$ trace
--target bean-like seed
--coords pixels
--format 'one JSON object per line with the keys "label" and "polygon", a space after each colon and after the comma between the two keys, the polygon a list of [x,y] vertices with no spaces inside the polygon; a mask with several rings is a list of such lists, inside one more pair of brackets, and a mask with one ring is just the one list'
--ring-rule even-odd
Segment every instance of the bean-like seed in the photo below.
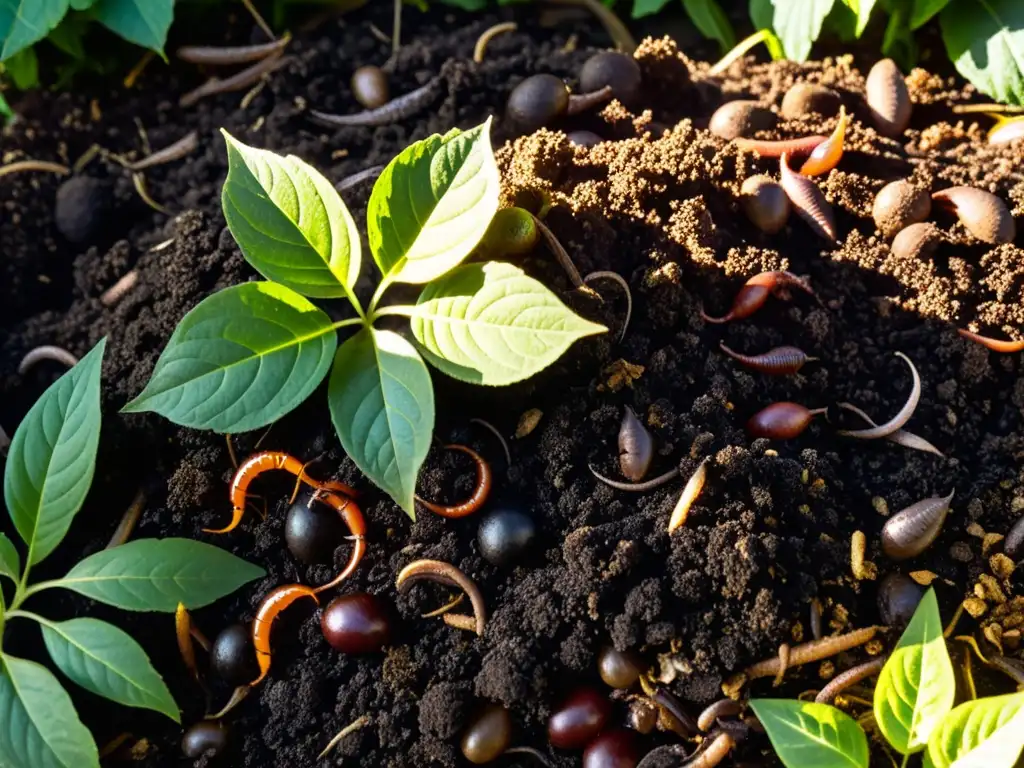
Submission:
{"label": "bean-like seed", "polygon": [[794,119],[816,113],[826,117],[834,116],[839,110],[841,106],[841,100],[839,95],[836,91],[818,84],[800,82],[790,87],[783,98],[780,108],[780,115],[786,119]]}
{"label": "bean-like seed", "polygon": [[882,530],[882,548],[886,555],[894,560],[902,560],[911,558],[920,554],[932,544],[940,532],[949,510],[955,491],[945,498],[935,497],[922,500],[902,510],[889,518]]}
{"label": "bean-like seed", "polygon": [[777,120],[775,113],[758,101],[735,100],[727,103],[717,109],[710,119],[708,129],[714,135],[724,139],[733,139],[749,136],[761,130],[769,130],[775,127]]}
{"label": "bean-like seed", "polygon": [[954,209],[958,218],[974,237],[984,242],[995,245],[1012,242],[1017,234],[1014,219],[1008,207],[1002,199],[989,192],[969,186],[956,186],[934,193],[931,198]]}
{"label": "bean-like seed", "polygon": [[931,210],[931,200],[926,190],[904,178],[885,185],[876,196],[873,206],[872,215],[877,228],[887,238],[891,238],[909,226],[927,220]]}
{"label": "bean-like seed", "polygon": [[752,223],[767,234],[774,234],[782,230],[788,220],[791,208],[789,199],[782,187],[775,181],[764,175],[755,175],[745,180],[740,189],[740,201],[745,213]]}
{"label": "bean-like seed", "polygon": [[902,74],[893,59],[883,59],[875,64],[869,72],[866,82],[866,101],[879,132],[888,137],[895,138],[903,134],[910,120],[912,108],[909,92]]}

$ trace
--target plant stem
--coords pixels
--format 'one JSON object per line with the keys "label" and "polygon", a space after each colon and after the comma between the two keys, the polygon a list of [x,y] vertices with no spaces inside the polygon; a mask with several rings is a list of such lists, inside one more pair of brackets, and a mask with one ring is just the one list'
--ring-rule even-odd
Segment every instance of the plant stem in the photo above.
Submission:
{"label": "plant stem", "polygon": [[374,317],[389,316],[397,316],[412,317],[414,313],[415,308],[407,305],[390,305],[382,308],[374,314]]}
{"label": "plant stem", "polygon": [[908,753],[904,754],[901,763],[900,768],[906,768],[907,765],[909,761],[910,755],[909,751]]}
{"label": "plant stem", "polygon": [[27,611],[17,610],[12,610],[6,613],[6,618],[21,618],[34,621],[41,624],[49,624],[50,622],[38,615]]}
{"label": "plant stem", "polygon": [[361,317],[349,318],[337,322],[333,324],[332,328],[336,330],[342,328],[357,325],[368,325],[366,318],[361,316]]}
{"label": "plant stem", "polygon": [[757,45],[764,42],[768,49],[774,61],[783,57],[781,43],[770,29],[762,29],[741,41],[707,72],[711,76],[723,73],[730,66]]}
{"label": "plant stem", "polygon": [[371,300],[367,314],[369,319],[368,322],[372,324],[374,318],[378,317],[377,307],[387,289],[388,289],[393,281],[389,274],[383,277],[374,294]]}
{"label": "plant stem", "polygon": [[17,609],[31,596],[48,589],[64,586],[64,581],[60,579],[55,580],[39,582],[30,586],[19,588],[11,604],[11,609],[7,615],[9,616],[18,612]]}

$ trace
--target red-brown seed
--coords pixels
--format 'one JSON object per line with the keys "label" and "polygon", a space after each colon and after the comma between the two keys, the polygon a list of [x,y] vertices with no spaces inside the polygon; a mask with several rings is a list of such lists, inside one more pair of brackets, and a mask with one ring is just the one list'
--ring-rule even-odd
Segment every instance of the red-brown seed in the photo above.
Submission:
{"label": "red-brown seed", "polygon": [[803,82],[799,82],[792,86],[785,94],[780,106],[780,115],[786,119],[796,119],[812,113],[816,113],[826,117],[834,116],[841,109],[841,100],[839,95],[836,91],[821,85]]}
{"label": "red-brown seed", "polygon": [[586,748],[583,758],[583,768],[635,768],[637,761],[633,734],[623,729],[615,729],[602,734],[592,741]]}
{"label": "red-brown seed", "polygon": [[1024,340],[1002,340],[980,335],[964,329],[958,329],[958,333],[964,338],[975,342],[993,351],[1004,353],[1013,353],[1024,351]]}
{"label": "red-brown seed", "polygon": [[828,136],[816,135],[793,139],[781,140],[762,140],[742,138],[735,138],[734,143],[741,149],[754,152],[761,157],[770,158],[779,158],[784,154],[793,157],[809,155],[817,147],[828,140]]}
{"label": "red-brown seed", "polygon": [[572,692],[552,714],[548,723],[549,742],[554,746],[563,749],[578,749],[583,747],[599,734],[607,723],[611,714],[611,704],[607,697],[593,688],[584,687]]}
{"label": "red-brown seed", "polygon": [[837,238],[833,211],[825,196],[813,181],[793,171],[788,164],[788,155],[783,155],[780,159],[781,184],[796,211],[816,234],[833,244],[837,243]]}
{"label": "red-brown seed", "polygon": [[866,101],[879,132],[888,137],[895,138],[901,135],[909,124],[912,108],[909,92],[902,74],[893,59],[883,59],[875,64],[870,71],[866,81]]}
{"label": "red-brown seed", "polygon": [[807,428],[814,416],[825,413],[828,408],[809,409],[797,403],[783,401],[771,405],[763,409],[750,418],[747,424],[747,431],[754,438],[789,439],[797,437]]}
{"label": "red-brown seed", "polygon": [[956,186],[934,193],[931,198],[954,209],[957,216],[972,236],[984,242],[995,245],[1011,242],[1015,239],[1016,230],[1014,219],[1007,205],[997,196],[981,189],[967,186]]}
{"label": "red-brown seed", "polygon": [[767,352],[751,356],[740,354],[727,347],[724,343],[719,343],[722,351],[745,366],[761,373],[772,375],[791,375],[799,371],[806,362],[815,360],[818,358],[809,357],[801,349],[791,346],[785,346],[773,348]]}
{"label": "red-brown seed", "polygon": [[720,324],[747,318],[761,308],[769,296],[792,287],[797,288],[815,297],[817,296],[805,280],[789,272],[783,271],[771,271],[760,273],[750,278],[738,292],[728,313],[721,317],[711,317],[701,308],[701,317],[708,323]]}

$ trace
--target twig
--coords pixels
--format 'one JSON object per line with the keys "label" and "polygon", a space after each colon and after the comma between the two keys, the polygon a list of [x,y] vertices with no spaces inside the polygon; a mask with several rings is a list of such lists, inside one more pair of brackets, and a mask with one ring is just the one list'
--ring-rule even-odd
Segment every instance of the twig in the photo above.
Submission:
{"label": "twig", "polygon": [[492,26],[483,32],[477,40],[474,47],[473,60],[476,63],[482,63],[484,58],[487,46],[492,39],[498,35],[516,31],[519,26],[514,22],[504,22]]}
{"label": "twig", "polygon": [[228,78],[222,79],[215,77],[208,80],[197,88],[183,95],[179,100],[179,105],[183,107],[189,107],[194,105],[203,98],[220,94],[244,90],[252,86],[262,77],[269,74],[293,61],[291,57],[285,57],[279,54],[273,54]]}
{"label": "twig", "polygon": [[542,220],[535,215],[530,213],[533,220],[549,248],[555,256],[560,265],[567,274],[574,287],[600,300],[600,296],[586,285],[575,265],[558,239]]}
{"label": "twig", "polygon": [[179,59],[191,63],[210,66],[228,66],[258,61],[276,52],[281,52],[290,43],[291,35],[287,33],[279,39],[268,43],[255,45],[228,47],[196,46],[186,46],[178,49],[176,54]]}
{"label": "twig", "polygon": [[614,480],[602,475],[590,465],[590,471],[598,480],[615,489],[628,492],[643,492],[655,489],[670,481],[679,475],[679,469],[676,467],[663,474],[645,482],[635,483],[628,483]]}
{"label": "twig", "polygon": [[396,57],[399,52],[401,47],[400,37],[401,39],[402,5],[403,0],[394,0],[393,28],[392,37],[392,57]]}
{"label": "twig", "polygon": [[228,702],[219,712],[205,716],[204,720],[219,720],[231,711],[248,696],[251,691],[251,685],[243,685],[235,688]]}
{"label": "twig", "polygon": [[244,5],[257,24],[272,42],[276,39],[276,37],[273,31],[258,11],[250,0],[242,0],[243,5]]}
{"label": "twig", "polygon": [[191,131],[182,138],[161,150],[157,151],[138,161],[127,165],[127,169],[133,172],[137,172],[183,158],[199,147],[198,135],[197,131]]}
{"label": "twig", "polygon": [[52,360],[64,364],[70,368],[75,366],[78,362],[78,358],[73,354],[64,348],[52,345],[43,345],[34,348],[24,355],[18,366],[18,374],[23,375],[37,363],[43,360]]}
{"label": "twig", "polygon": [[122,545],[128,540],[137,524],[146,501],[144,490],[140,488],[122,517],[105,548],[110,549]]}
{"label": "twig", "polygon": [[165,215],[169,215],[168,209],[156,202],[151,196],[148,191],[145,178],[142,173],[133,173],[132,180],[136,191],[140,197],[148,206]]}
{"label": "twig", "polygon": [[599,270],[588,274],[583,279],[583,283],[588,283],[593,280],[602,279],[610,279],[617,283],[622,289],[625,295],[627,303],[627,308],[625,317],[620,332],[618,341],[621,343],[625,336],[631,317],[633,303],[630,289],[626,280],[619,274],[613,271]]}
{"label": "twig", "polygon": [[61,164],[44,161],[28,160],[24,160],[0,166],[0,177],[19,172],[30,171],[50,172],[62,175],[69,175],[70,169],[66,166]]}
{"label": "twig", "polygon": [[956,114],[983,113],[1008,114],[1020,114],[1024,113],[1024,106],[1016,105],[1009,105],[993,103],[984,103],[980,104],[953,105],[952,112]]}
{"label": "twig", "polygon": [[512,460],[510,450],[507,442],[499,430],[490,423],[483,419],[479,418],[472,418],[468,420],[483,427],[489,431],[497,438],[501,445],[505,454],[508,468],[512,466]]}
{"label": "twig", "polygon": [[636,42],[623,22],[607,7],[598,0],[545,0],[550,4],[555,5],[584,7],[596,16],[618,48],[625,53],[632,54],[636,49]]}
{"label": "twig", "polygon": [[342,739],[353,732],[362,728],[371,722],[370,716],[364,715],[340,730],[330,741],[323,751],[317,757],[318,760],[322,759],[333,750]]}

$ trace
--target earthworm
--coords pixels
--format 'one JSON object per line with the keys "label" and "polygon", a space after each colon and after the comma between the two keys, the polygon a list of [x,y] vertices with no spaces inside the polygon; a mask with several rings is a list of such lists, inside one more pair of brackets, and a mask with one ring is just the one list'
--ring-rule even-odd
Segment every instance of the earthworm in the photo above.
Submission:
{"label": "earthworm", "polygon": [[135,163],[131,163],[126,166],[129,171],[136,172],[183,158],[192,152],[199,146],[198,135],[197,131],[191,131],[183,137],[165,148],[151,154]]}
{"label": "earthworm", "polygon": [[752,356],[743,355],[734,351],[721,342],[720,347],[723,352],[745,366],[761,373],[772,375],[788,375],[797,373],[805,363],[818,360],[818,358],[807,356],[801,349],[791,346],[776,347],[764,353]]}
{"label": "earthworm", "polygon": [[886,555],[894,560],[902,560],[914,557],[920,554],[932,544],[940,532],[949,510],[950,504],[955,493],[955,489],[946,498],[936,497],[924,499],[902,510],[891,517],[884,525],[881,534],[882,548]]}
{"label": "earthworm", "polygon": [[727,756],[735,744],[733,737],[724,731],[719,731],[708,739],[709,745],[690,760],[680,766],[680,768],[713,768],[721,763]]}
{"label": "earthworm", "polygon": [[456,444],[444,445],[445,450],[452,450],[461,452],[469,456],[474,462],[477,472],[477,484],[472,494],[466,501],[454,506],[445,506],[432,503],[416,495],[416,500],[429,510],[443,517],[450,518],[461,518],[470,515],[479,510],[488,498],[492,484],[492,472],[488,463],[477,453],[467,446]]}
{"label": "earthworm", "polygon": [[1001,340],[980,335],[965,329],[958,329],[959,335],[966,339],[973,341],[993,351],[1009,354],[1024,351],[1024,340]]}
{"label": "earthworm", "polygon": [[654,452],[654,441],[649,432],[630,407],[626,405],[618,434],[618,444],[620,471],[627,478],[632,481],[639,481],[646,475],[652,461]]}
{"label": "earthworm", "polygon": [[128,540],[136,525],[146,501],[145,492],[140,488],[122,517],[105,548],[110,549],[119,546]]}
{"label": "earthworm", "polygon": [[371,717],[364,715],[342,728],[329,742],[322,752],[318,755],[317,760],[320,760],[330,753],[344,737],[366,726],[371,722]]}
{"label": "earthworm", "polygon": [[625,295],[627,304],[625,317],[620,332],[618,341],[621,343],[624,338],[631,318],[632,310],[632,298],[630,289],[626,280],[619,274],[613,271],[603,270],[599,270],[590,273],[582,278],[585,284],[598,279],[610,279],[617,283],[622,289]]}
{"label": "earthworm", "polygon": [[366,126],[373,127],[388,125],[410,117],[423,109],[436,98],[440,90],[440,86],[444,80],[441,76],[436,76],[420,87],[408,93],[393,99],[383,106],[351,114],[343,115],[325,113],[317,110],[310,110],[309,115],[312,120],[322,125],[334,127]]}
{"label": "earthworm", "polygon": [[783,439],[791,439],[796,437],[804,431],[810,423],[814,416],[827,413],[828,408],[809,409],[797,403],[782,401],[768,406],[752,416],[747,424],[747,430],[750,435],[756,438]]}
{"label": "earthworm", "polygon": [[805,280],[787,271],[769,271],[760,273],[750,278],[739,290],[728,313],[720,317],[709,317],[701,306],[700,313],[703,320],[708,323],[719,324],[749,317],[762,307],[769,296],[773,294],[777,295],[783,290],[790,287],[796,287],[818,298]]}
{"label": "earthworm", "polygon": [[342,179],[336,186],[336,191],[343,192],[364,182],[377,177],[382,173],[386,166],[382,165],[375,165],[364,170],[348,176]]}
{"label": "earthworm", "polygon": [[833,244],[837,243],[837,238],[832,208],[817,185],[807,177],[793,171],[788,164],[788,155],[783,154],[780,159],[781,184],[796,211],[816,234]]}
{"label": "earthworm", "polygon": [[544,754],[535,748],[526,746],[512,747],[505,750],[504,754],[525,754],[530,756],[537,760],[542,765],[546,768],[553,768],[552,764]]}
{"label": "earthworm", "polygon": [[273,623],[277,616],[296,601],[304,597],[309,597],[319,604],[315,589],[299,584],[288,584],[277,587],[268,594],[259,605],[252,627],[252,638],[259,668],[259,675],[249,686],[254,686],[260,683],[269,672],[272,660],[270,639]]}
{"label": "earthworm", "polygon": [[0,166],[0,177],[17,172],[28,171],[52,172],[61,175],[67,175],[71,172],[67,166],[60,164],[44,161],[28,160],[24,160]]}
{"label": "earthworm", "polygon": [[683,729],[691,736],[696,734],[698,730],[697,724],[693,720],[685,711],[679,699],[665,689],[658,687],[653,690],[649,695],[652,701],[665,710],[682,725]]}
{"label": "earthworm", "polygon": [[579,114],[601,104],[605,103],[611,99],[613,92],[612,86],[607,85],[598,90],[584,94],[570,94],[565,114],[570,116]]}
{"label": "earthworm", "polygon": [[492,26],[483,32],[477,40],[474,47],[473,60],[476,63],[482,63],[484,59],[487,46],[492,39],[498,35],[516,31],[519,26],[514,22],[504,22]]}
{"label": "earthworm", "polygon": [[180,655],[189,673],[198,681],[200,677],[196,661],[193,640],[191,633],[191,618],[185,605],[179,602],[175,613],[175,620],[176,638]]}
{"label": "earthworm", "polygon": [[[446,562],[434,560],[422,559],[410,563],[401,570],[396,581],[396,587],[403,595],[416,580],[428,580],[462,589],[470,599],[474,612],[476,633],[480,636],[484,634],[486,618],[486,610],[482,595],[475,583],[456,567]],[[445,614],[446,619],[452,614]]]}
{"label": "earthworm", "polygon": [[663,474],[645,482],[635,483],[627,483],[610,479],[600,474],[593,466],[589,466],[590,471],[598,480],[615,489],[628,492],[643,492],[655,489],[670,481],[679,475],[679,469],[676,467]]}
{"label": "earthworm", "polygon": [[502,447],[508,467],[512,467],[512,459],[509,447],[505,438],[497,428],[489,422],[480,418],[470,418],[469,421],[485,428],[498,440]]}
{"label": "earthworm", "polygon": [[987,191],[968,186],[955,186],[932,194],[932,199],[953,208],[959,220],[974,238],[995,245],[1012,242],[1016,234],[1015,222],[1009,208],[1001,198]]}
{"label": "earthworm", "polygon": [[1016,561],[1024,551],[1024,516],[1021,516],[1009,530],[1003,543],[1003,551],[1007,556]]}
{"label": "earthworm", "polygon": [[1012,679],[1019,685],[1024,685],[1024,670],[1010,659],[1000,654],[991,654],[989,658],[990,666],[1003,673]]}
{"label": "earthworm", "polygon": [[571,282],[575,288],[596,296],[598,295],[591,289],[587,287],[578,270],[572,261],[567,252],[555,235],[540,218],[530,213],[535,225],[559,263],[567,274]]}
{"label": "earthworm", "polygon": [[25,354],[18,366],[18,374],[23,375],[37,363],[43,360],[52,360],[64,364],[70,368],[78,364],[78,358],[66,349],[51,345],[42,345],[34,348]]}
{"label": "earthworm", "polygon": [[814,640],[821,640],[823,636],[822,627],[822,608],[821,603],[817,598],[813,598],[810,602],[810,615],[809,620],[811,635]]}
{"label": "earthworm", "polygon": [[[885,437],[885,439],[899,445],[915,450],[927,452],[945,458],[944,454],[928,441],[921,437],[905,430],[901,429]],[[858,407],[846,402],[840,402],[837,407],[853,412],[873,427],[877,427],[876,423],[868,414]]]}
{"label": "earthworm", "polygon": [[710,457],[703,460],[687,482],[672,512],[668,526],[668,533],[671,534],[677,529],[685,524],[691,507],[700,494],[706,482],[707,472],[707,467]]}
{"label": "earthworm", "polygon": [[99,299],[101,304],[108,307],[115,305],[137,284],[139,275],[137,270],[132,269],[120,278],[109,288],[100,295]]}
{"label": "earthworm", "polygon": [[839,430],[838,434],[849,437],[864,439],[876,439],[889,436],[903,427],[912,416],[919,402],[921,394],[921,381],[917,369],[909,358],[901,352],[895,352],[896,356],[902,358],[909,366],[913,380],[912,389],[907,401],[898,413],[889,421],[881,425],[866,430]]}
{"label": "earthworm", "polygon": [[699,716],[697,720],[697,726],[701,732],[708,732],[715,723],[716,719],[720,718],[736,716],[742,711],[743,707],[742,703],[730,698],[724,698],[715,702],[704,709]]}
{"label": "earthworm", "polygon": [[[791,648],[789,659],[789,666],[798,666],[822,660],[866,643],[875,637],[879,628],[873,626],[840,635],[833,636],[800,644]],[[743,673],[748,680],[777,675],[782,664],[777,656],[757,663],[747,668]]]}
{"label": "earthworm", "polygon": [[811,154],[819,146],[830,138],[819,134],[805,137],[777,141],[742,138],[733,139],[734,143],[741,149],[754,152],[763,158],[779,158],[785,155],[794,157]]}
{"label": "earthworm", "polygon": [[807,176],[818,176],[829,172],[838,164],[843,154],[845,131],[850,117],[842,106],[836,127],[828,139],[813,149],[808,160],[800,167],[800,174]]}
{"label": "earthworm", "polygon": [[278,70],[292,61],[292,57],[283,57],[279,54],[272,54],[249,67],[227,78],[222,79],[213,77],[195,89],[183,95],[179,100],[179,105],[183,107],[191,107],[206,97],[244,90],[252,86],[264,76]]}
{"label": "earthworm", "polygon": [[636,43],[625,24],[615,15],[613,11],[598,0],[546,0],[547,4],[555,5],[583,7],[590,11],[597,18],[618,48],[623,52],[631,54],[636,50]]}
{"label": "earthworm", "polygon": [[886,661],[886,657],[881,656],[847,670],[833,678],[816,696],[814,702],[830,704],[837,694],[869,677],[879,674]]}
{"label": "earthworm", "polygon": [[226,47],[204,46],[185,46],[178,49],[176,53],[178,58],[189,63],[214,66],[223,66],[247,63],[261,60],[270,55],[281,52],[290,43],[291,37],[289,33],[285,33],[281,38],[268,43],[244,46]]}
{"label": "earthworm", "polygon": [[366,551],[366,542],[365,538],[366,530],[365,521],[360,509],[349,497],[319,489],[314,492],[310,505],[316,499],[320,499],[334,509],[339,514],[351,533],[348,538],[354,541],[353,551],[348,564],[335,578],[314,590],[316,594],[334,587],[350,576],[355,570]]}

